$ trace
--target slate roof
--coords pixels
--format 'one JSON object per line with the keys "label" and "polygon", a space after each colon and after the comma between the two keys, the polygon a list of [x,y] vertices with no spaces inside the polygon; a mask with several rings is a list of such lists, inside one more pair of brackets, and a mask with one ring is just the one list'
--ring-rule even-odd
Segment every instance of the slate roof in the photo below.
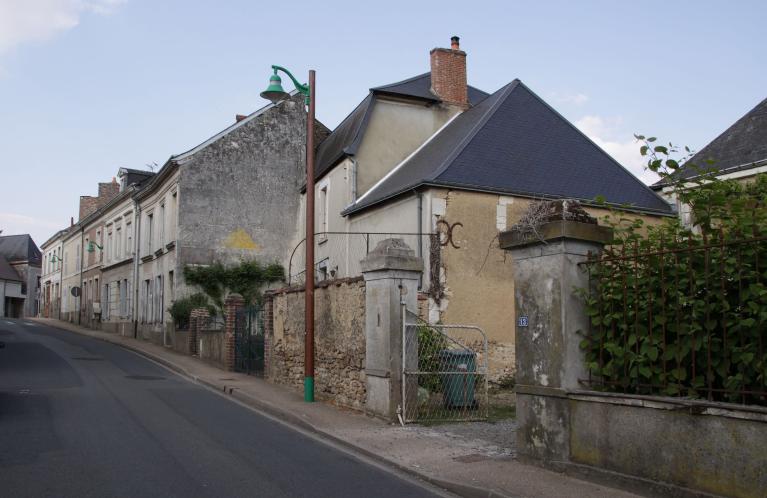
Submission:
{"label": "slate roof", "polygon": [[457,116],[418,150],[394,169],[343,214],[351,214],[421,186],[441,186],[545,198],[572,198],[588,202],[602,195],[612,205],[630,205],[637,210],[667,214],[671,213],[669,205],[518,80],[514,80],[472,108]]}
{"label": "slate roof", "polygon": [[19,274],[13,268],[8,262],[4,256],[0,255],[0,280],[15,281],[21,282],[22,280]]}
{"label": "slate roof", "polygon": [[42,264],[42,254],[29,234],[20,235],[0,236],[0,255],[5,257],[11,263],[18,261],[27,261],[32,265],[36,264],[38,265]]}
{"label": "slate roof", "polygon": [[[704,170],[715,168],[721,172],[732,172],[750,168],[756,162],[767,160],[767,97],[711,142],[685,162],[694,165]],[[677,178],[691,178],[699,174],[697,168],[683,168],[677,174]],[[666,183],[662,179],[652,186],[661,187]],[[709,160],[715,162],[709,165]]]}
{"label": "slate roof", "polygon": [[[442,102],[438,96],[431,92],[431,72],[422,74],[399,82],[372,88],[366,97],[333,131],[318,147],[315,160],[315,176],[317,180],[321,177],[345,156],[356,154],[363,137],[377,95],[385,95],[417,99],[434,103]],[[487,97],[488,93],[468,85],[468,94],[470,106],[476,105]]]}

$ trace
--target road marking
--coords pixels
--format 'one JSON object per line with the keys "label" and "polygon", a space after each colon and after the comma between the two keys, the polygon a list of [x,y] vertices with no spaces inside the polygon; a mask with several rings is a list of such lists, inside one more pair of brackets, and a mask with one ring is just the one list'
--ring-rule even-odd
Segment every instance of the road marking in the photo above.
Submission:
{"label": "road marking", "polygon": [[24,322],[25,325],[32,326],[38,326],[38,324],[31,322]]}
{"label": "road marking", "polygon": [[9,325],[15,325],[15,322],[7,321],[6,319],[5,323]]}

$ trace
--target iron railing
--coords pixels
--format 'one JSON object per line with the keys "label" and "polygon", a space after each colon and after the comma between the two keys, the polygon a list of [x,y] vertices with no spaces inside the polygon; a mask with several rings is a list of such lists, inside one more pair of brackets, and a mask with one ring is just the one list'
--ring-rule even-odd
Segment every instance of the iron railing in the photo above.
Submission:
{"label": "iron railing", "polygon": [[587,386],[605,391],[703,399],[742,404],[767,405],[767,355],[764,347],[767,338],[767,236],[730,237],[720,230],[714,233],[690,234],[683,240],[658,240],[651,250],[640,252],[638,244],[606,247],[600,255],[591,255],[584,265],[589,273],[589,287],[586,297],[591,326],[580,346],[586,350],[588,378],[580,381]]}
{"label": "iron railing", "polygon": [[[354,232],[320,232],[315,234],[315,281],[337,278],[353,277],[361,275],[361,262],[367,254],[374,250],[378,243],[386,239],[393,238],[403,239],[406,244],[413,250],[416,256],[422,257],[434,248],[442,245],[439,234],[429,233]],[[305,239],[296,245],[291,254],[288,266],[288,285],[299,285],[305,283]]]}

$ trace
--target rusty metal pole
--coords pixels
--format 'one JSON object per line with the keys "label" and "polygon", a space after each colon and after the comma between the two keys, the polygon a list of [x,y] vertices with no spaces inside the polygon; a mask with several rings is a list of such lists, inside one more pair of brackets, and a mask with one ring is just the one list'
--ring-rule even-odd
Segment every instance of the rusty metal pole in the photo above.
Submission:
{"label": "rusty metal pole", "polygon": [[315,107],[316,102],[315,81],[315,70],[309,70],[309,91],[307,125],[306,150],[306,239],[305,300],[305,365],[304,396],[305,402],[314,402],[314,283],[314,214],[315,210],[314,195],[315,184],[314,171],[315,150],[314,141]]}

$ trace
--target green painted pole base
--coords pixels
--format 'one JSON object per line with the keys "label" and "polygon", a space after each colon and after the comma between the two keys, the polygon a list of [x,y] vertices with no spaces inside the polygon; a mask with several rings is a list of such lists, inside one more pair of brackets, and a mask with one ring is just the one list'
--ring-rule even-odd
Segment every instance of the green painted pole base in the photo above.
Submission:
{"label": "green painted pole base", "polygon": [[304,382],[304,398],[305,402],[314,402],[314,377],[305,377]]}

